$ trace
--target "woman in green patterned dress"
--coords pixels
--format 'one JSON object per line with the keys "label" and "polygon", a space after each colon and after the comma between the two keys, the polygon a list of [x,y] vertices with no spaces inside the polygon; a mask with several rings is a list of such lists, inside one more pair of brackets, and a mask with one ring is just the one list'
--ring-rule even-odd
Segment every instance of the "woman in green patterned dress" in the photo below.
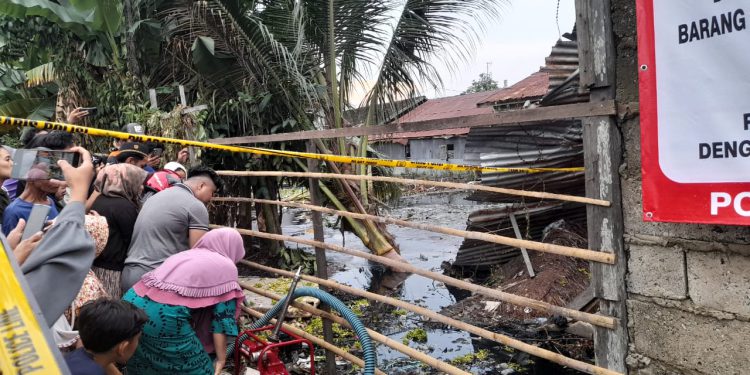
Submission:
{"label": "woman in green patterned dress", "polygon": [[[245,256],[241,235],[235,229],[223,228],[210,231],[197,242],[194,248],[169,257],[161,266],[148,273],[125,294],[123,299],[144,310],[149,317],[149,321],[144,327],[139,347],[127,364],[127,373],[140,375],[161,374],[219,374],[226,362],[226,346],[229,338],[237,335],[236,319],[239,313],[239,304],[245,296],[238,282],[238,272],[235,264]],[[211,360],[211,353],[215,353],[216,361]]]}

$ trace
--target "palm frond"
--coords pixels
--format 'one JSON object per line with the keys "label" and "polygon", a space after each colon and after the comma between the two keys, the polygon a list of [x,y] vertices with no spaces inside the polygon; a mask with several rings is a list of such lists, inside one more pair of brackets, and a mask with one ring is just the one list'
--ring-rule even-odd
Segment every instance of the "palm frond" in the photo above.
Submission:
{"label": "palm frond", "polygon": [[[179,0],[172,3],[160,16],[168,24],[170,44],[167,48],[175,59],[170,66],[180,66],[182,70],[191,69],[182,75],[198,73],[205,78],[203,82],[218,82],[229,92],[267,92],[282,96],[289,107],[290,113],[301,122],[306,121],[305,112],[315,103],[316,97],[311,81],[298,64],[300,57],[294,50],[299,43],[289,43],[289,38],[298,38],[291,33],[281,36],[285,41],[279,41],[259,15],[254,3],[231,0],[217,0],[196,2]],[[214,66],[208,65],[208,71],[194,65],[197,39],[211,40],[212,48],[200,50],[202,58],[213,58]],[[283,22],[293,22],[293,12],[288,12]],[[179,80],[187,77],[172,77]],[[283,21],[276,18],[277,24]],[[277,12],[279,17],[283,12]]]}
{"label": "palm frond", "polygon": [[55,102],[54,98],[23,98],[0,104],[0,116],[6,116],[24,118],[35,120],[50,120],[54,114],[55,106]]}
{"label": "palm frond", "polygon": [[[368,74],[372,68],[377,66],[383,51],[383,36],[388,34],[387,26],[391,20],[388,16],[392,4],[390,0],[331,0],[333,4],[335,61],[325,63],[336,63],[338,72],[337,83],[329,82],[329,84],[338,84],[342,104],[348,104],[351,93],[353,87],[360,87],[366,84]],[[304,4],[305,14],[305,38],[313,50],[320,56],[323,61],[329,60],[329,39],[327,1],[313,0],[305,0]]]}
{"label": "palm frond", "polygon": [[396,111],[395,102],[413,98],[427,88],[440,89],[443,84],[435,65],[431,61],[440,60],[450,68],[455,68],[458,61],[465,59],[474,51],[478,37],[477,25],[481,29],[487,20],[497,17],[504,1],[496,0],[406,0],[399,19],[395,25],[374,85],[366,97],[365,102],[374,112],[371,122],[379,123]]}
{"label": "palm frond", "polygon": [[31,69],[25,72],[26,78],[26,86],[30,88],[54,82],[56,79],[55,70],[52,62],[48,62]]}

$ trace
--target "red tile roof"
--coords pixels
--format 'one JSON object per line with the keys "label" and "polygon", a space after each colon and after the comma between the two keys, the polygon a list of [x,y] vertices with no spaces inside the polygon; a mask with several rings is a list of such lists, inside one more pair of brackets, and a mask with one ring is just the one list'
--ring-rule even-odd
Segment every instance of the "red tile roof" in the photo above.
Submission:
{"label": "red tile roof", "polygon": [[490,104],[508,102],[512,101],[515,102],[530,99],[539,99],[547,93],[549,86],[549,74],[545,72],[537,72],[509,87],[486,98],[477,104]]}

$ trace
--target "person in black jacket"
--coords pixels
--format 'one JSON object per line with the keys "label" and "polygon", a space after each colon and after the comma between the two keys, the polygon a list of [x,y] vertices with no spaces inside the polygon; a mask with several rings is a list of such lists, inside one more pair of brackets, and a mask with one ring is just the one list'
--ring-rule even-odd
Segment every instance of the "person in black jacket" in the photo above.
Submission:
{"label": "person in black jacket", "polygon": [[140,201],[147,172],[141,168],[127,163],[121,163],[107,166],[98,173],[94,186],[99,195],[92,204],[91,209],[107,219],[109,227],[109,237],[105,248],[100,256],[95,259],[92,269],[112,298],[120,299],[122,295],[120,284],[120,276],[131,240],[134,226],[140,209]]}

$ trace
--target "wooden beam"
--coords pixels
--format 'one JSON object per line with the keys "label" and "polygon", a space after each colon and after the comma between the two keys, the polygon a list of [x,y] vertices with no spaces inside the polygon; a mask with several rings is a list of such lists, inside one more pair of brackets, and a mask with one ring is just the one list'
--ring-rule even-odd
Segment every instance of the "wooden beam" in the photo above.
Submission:
{"label": "wooden beam", "polygon": [[522,110],[440,119],[403,123],[398,122],[380,126],[360,127],[307,131],[266,135],[210,139],[211,143],[230,145],[235,144],[263,143],[326,138],[348,137],[370,135],[386,135],[399,133],[438,130],[447,130],[460,128],[485,127],[499,125],[515,125],[545,121],[575,119],[597,116],[606,116],[616,114],[616,106],[614,100],[594,103],[580,103],[548,107],[542,107]]}
{"label": "wooden beam", "polygon": [[[351,354],[345,350],[327,342],[324,340],[301,329],[283,322],[282,327],[292,333],[302,337],[323,348],[328,352],[332,352],[340,356],[347,361],[360,367],[364,367],[365,363],[362,359]],[[260,318],[264,316],[264,314],[257,310],[244,306],[239,307],[245,312],[255,318]],[[381,370],[377,368],[375,370],[375,374],[380,375],[387,375]],[[274,318],[269,321],[270,324],[274,324],[278,321]]]}
{"label": "wooden beam", "polygon": [[155,89],[149,89],[149,95],[150,105],[150,109],[158,109],[157,96]]}
{"label": "wooden beam", "polygon": [[[425,354],[421,352],[370,329],[366,329],[372,340],[376,341],[434,368],[450,375],[471,375],[471,374],[447,363]],[[306,303],[292,301],[291,305],[297,308],[323,318],[328,319],[344,327],[351,329],[351,325],[344,319],[331,313],[313,307]],[[261,295],[275,301],[279,301],[285,296],[279,296],[272,292],[257,288],[244,282],[239,282],[241,287],[253,293]]]}
{"label": "wooden beam", "polygon": [[[324,248],[319,247],[315,247],[315,263],[316,267],[315,276],[324,279],[328,279],[326,252]],[[311,214],[315,241],[324,242],[324,232],[322,216],[321,212],[314,210]],[[309,178],[309,186],[310,200],[313,205],[320,205],[320,189],[318,179]],[[333,335],[332,320],[325,318],[322,319],[324,340],[329,343],[333,344]],[[326,372],[331,374],[336,373],[335,353],[326,349]],[[318,172],[319,161],[314,159],[307,159],[308,171],[312,173]],[[317,150],[313,140],[308,140],[307,145],[307,152],[316,154]],[[330,308],[326,305],[323,310],[330,313]],[[322,290],[327,291],[324,286],[319,286]]]}
{"label": "wooden beam", "polygon": [[[583,131],[586,196],[607,200],[611,203],[611,207],[587,206],[587,221],[589,246],[610,250],[618,261],[614,264],[591,264],[594,295],[600,300],[600,312],[617,318],[617,326],[611,330],[595,328],[595,358],[597,365],[621,372],[627,372],[625,361],[628,347],[626,293],[625,287],[626,261],[624,246],[624,225],[619,168],[622,161],[622,142],[615,115],[603,115],[582,119]],[[576,10],[578,30],[578,43],[581,66],[581,86],[590,87],[590,102],[609,102],[615,98],[615,47],[611,23],[611,0],[576,0]]]}
{"label": "wooden beam", "polygon": [[[267,176],[278,177],[321,178],[332,178],[339,179],[376,181],[403,184],[422,186],[432,186],[473,191],[482,191],[500,194],[504,194],[534,198],[545,200],[549,199],[597,205],[608,207],[610,203],[604,200],[569,195],[495,187],[482,185],[450,182],[400,178],[384,176],[358,175],[352,175],[336,173],[321,173],[299,172],[275,171],[242,171],[220,170],[216,172],[222,176],[269,177]],[[331,166],[336,166],[332,162]]]}
{"label": "wooden beam", "polygon": [[428,224],[396,219],[388,217],[337,210],[319,206],[302,203],[239,197],[215,197],[212,201],[222,201],[249,202],[299,208],[361,220],[368,220],[384,224],[390,224],[454,236],[500,244],[508,246],[516,247],[578,258],[595,262],[603,262],[613,264],[617,261],[612,254],[605,252],[551,244],[502,236],[491,233],[462,230]]}
{"label": "wooden beam", "polygon": [[[505,335],[497,333],[445,316],[422,307],[393,298],[369,292],[351,287],[332,280],[326,280],[302,274],[302,279],[355,295],[401,308],[423,316],[432,321],[448,325],[486,339],[491,340],[546,360],[590,374],[603,375],[622,375],[623,373],[609,370],[567,357],[561,354],[544,349],[532,344],[529,344]],[[239,262],[253,268],[287,277],[294,277],[294,272],[278,269],[245,260]]]}
{"label": "wooden beam", "polygon": [[[295,236],[280,235],[237,228],[233,228],[243,235],[282,241],[287,241],[314,247],[320,247],[341,253],[362,258],[394,268],[400,268],[409,273],[413,273],[424,277],[479,294],[504,302],[530,308],[539,311],[543,311],[551,315],[559,315],[589,323],[605,328],[617,327],[618,322],[611,317],[577,311],[551,304],[547,302],[505,292],[495,289],[471,283],[438,273],[418,268],[412,265],[381,256],[329,243],[324,243]],[[222,227],[215,225],[209,225],[213,229]]]}

